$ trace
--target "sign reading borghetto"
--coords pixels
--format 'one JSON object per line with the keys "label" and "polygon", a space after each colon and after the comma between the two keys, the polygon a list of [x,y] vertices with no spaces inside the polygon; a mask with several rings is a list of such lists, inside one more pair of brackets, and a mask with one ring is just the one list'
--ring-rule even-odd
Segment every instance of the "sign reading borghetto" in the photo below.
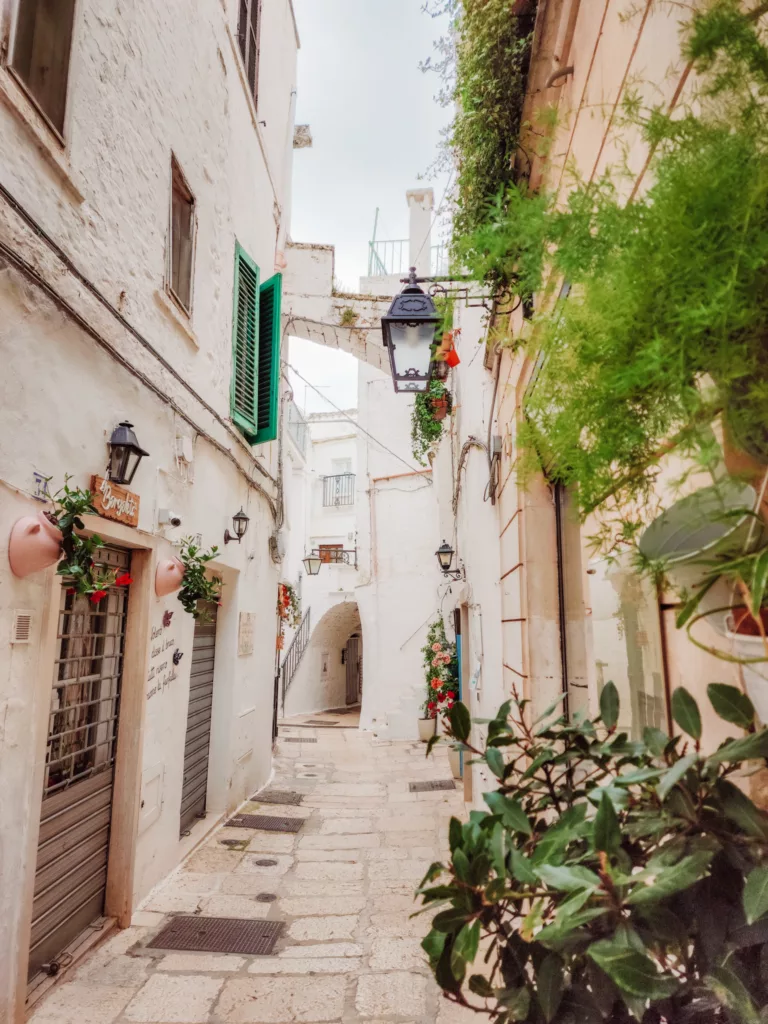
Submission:
{"label": "sign reading borghetto", "polygon": [[101,477],[94,475],[91,481],[91,487],[92,503],[98,514],[108,519],[117,521],[133,527],[138,526],[139,508],[140,501],[139,496],[123,487]]}

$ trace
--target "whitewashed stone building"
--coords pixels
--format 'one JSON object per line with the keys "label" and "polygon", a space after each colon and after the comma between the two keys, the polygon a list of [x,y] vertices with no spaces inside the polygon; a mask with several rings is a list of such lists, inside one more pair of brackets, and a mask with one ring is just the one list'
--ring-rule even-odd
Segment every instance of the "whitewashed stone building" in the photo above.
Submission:
{"label": "whitewashed stone building", "polygon": [[[93,476],[107,477],[108,439],[119,422],[129,420],[145,453],[130,487],[138,508],[137,525],[87,515],[84,531],[97,531],[107,546],[104,556],[134,580],[95,603],[69,594],[54,566],[18,579],[3,554],[0,567],[0,1021],[22,1021],[28,991],[41,992],[108,920],[126,927],[138,902],[222,816],[267,781],[271,765],[278,568],[271,556],[282,521],[280,421],[280,293],[289,214],[298,37],[291,0],[203,0],[192,8],[179,0],[105,5],[94,0],[6,0],[0,13],[0,530],[7,541],[15,521],[46,509],[45,477],[52,493],[65,482],[87,489]],[[155,572],[186,535],[220,549],[210,566],[225,582],[214,622],[201,625],[185,612],[174,594],[156,597]],[[223,544],[241,507],[250,521],[241,542]]]}

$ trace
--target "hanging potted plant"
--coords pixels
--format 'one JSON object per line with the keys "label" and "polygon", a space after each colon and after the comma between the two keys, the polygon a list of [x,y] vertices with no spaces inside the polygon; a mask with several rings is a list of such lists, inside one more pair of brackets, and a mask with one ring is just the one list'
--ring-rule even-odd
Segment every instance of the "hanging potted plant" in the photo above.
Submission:
{"label": "hanging potted plant", "polygon": [[429,384],[427,391],[417,394],[413,406],[411,424],[412,453],[416,461],[423,465],[436,449],[442,435],[443,429],[442,421],[450,408],[450,394],[442,381],[432,379]]}
{"label": "hanging potted plant", "polygon": [[292,585],[288,583],[280,583],[278,586],[278,599],[277,610],[280,620],[295,629],[301,624],[301,602],[296,588]]}
{"label": "hanging potted plant", "polygon": [[[420,740],[426,742],[436,733],[437,725],[452,708],[458,696],[458,665],[455,644],[449,643],[446,637],[443,621],[440,616],[429,627],[426,643],[422,649],[426,689],[426,694],[422,709],[422,717],[418,723]],[[454,777],[459,777],[459,753],[450,749],[449,754]]]}
{"label": "hanging potted plant", "polygon": [[219,576],[206,576],[207,564],[218,555],[218,548],[214,545],[207,553],[197,546],[192,537],[187,537],[182,540],[179,554],[179,558],[184,567],[184,573],[178,599],[182,604],[183,608],[197,620],[204,622],[211,619],[206,610],[200,607],[200,602],[219,604],[223,582]]}

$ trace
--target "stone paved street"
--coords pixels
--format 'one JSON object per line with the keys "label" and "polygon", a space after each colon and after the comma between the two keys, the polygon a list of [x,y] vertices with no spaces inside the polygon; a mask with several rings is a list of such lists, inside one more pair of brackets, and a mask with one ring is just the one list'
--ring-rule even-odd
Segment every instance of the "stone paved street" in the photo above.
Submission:
{"label": "stone paved street", "polygon": [[[449,817],[464,810],[459,791],[409,793],[409,781],[451,778],[446,751],[438,749],[428,761],[419,743],[378,741],[354,728],[282,727],[273,788],[303,792],[303,804],[293,807],[251,802],[242,811],[302,817],[304,824],[298,835],[258,832],[248,829],[220,828],[152,894],[134,917],[134,924],[98,948],[70,979],[62,982],[30,1017],[33,1024],[198,1024],[384,1021],[453,1024],[457,1014],[440,996],[425,964],[419,941],[427,929],[425,918],[408,919],[415,908],[413,890],[430,862],[443,855]],[[258,957],[151,950],[145,946],[174,913],[285,921],[274,955]],[[277,896],[270,902],[257,899],[261,893]]]}

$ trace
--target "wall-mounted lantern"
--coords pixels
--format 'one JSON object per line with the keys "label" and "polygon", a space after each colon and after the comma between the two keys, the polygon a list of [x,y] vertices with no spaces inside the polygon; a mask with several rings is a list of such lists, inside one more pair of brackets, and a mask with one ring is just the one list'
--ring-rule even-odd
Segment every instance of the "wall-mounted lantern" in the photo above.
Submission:
{"label": "wall-mounted lantern", "polygon": [[239,512],[234,515],[232,520],[235,533],[231,535],[228,528],[225,530],[224,541],[225,545],[232,541],[236,540],[240,543],[248,528],[249,522],[249,518],[241,506]]}
{"label": "wall-mounted lantern", "polygon": [[130,422],[122,421],[113,431],[108,445],[110,452],[108,471],[109,480],[117,484],[130,485],[134,477],[142,458],[150,454],[141,448]]}
{"label": "wall-mounted lantern", "polygon": [[303,559],[303,563],[308,575],[314,576],[319,574],[322,561],[318,553],[313,553]]}
{"label": "wall-mounted lantern", "polygon": [[394,299],[387,314],[381,318],[383,342],[388,351],[395,392],[425,392],[428,387],[432,370],[432,349],[435,339],[435,331],[441,320],[432,298],[418,284],[425,279],[416,277],[416,268],[411,267],[409,277],[402,279],[406,286]]}
{"label": "wall-mounted lantern", "polygon": [[435,553],[441,570],[444,576],[452,578],[454,580],[465,579],[465,574],[464,567],[462,566],[454,570],[451,569],[453,558],[455,551],[444,539],[442,544]]}

